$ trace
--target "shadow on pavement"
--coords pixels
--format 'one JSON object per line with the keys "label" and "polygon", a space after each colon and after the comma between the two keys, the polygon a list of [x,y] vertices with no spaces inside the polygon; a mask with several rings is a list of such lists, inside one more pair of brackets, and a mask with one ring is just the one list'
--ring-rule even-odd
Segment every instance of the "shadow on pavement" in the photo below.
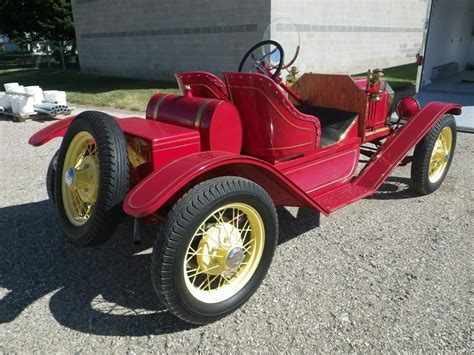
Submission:
{"label": "shadow on pavement", "polygon": [[[110,241],[101,247],[89,248],[77,248],[66,242],[62,234],[50,201],[44,201],[8,207],[0,209],[0,229],[3,235],[0,256],[0,287],[9,290],[0,302],[0,323],[11,322],[36,301],[48,294],[50,298],[49,305],[51,314],[63,326],[82,332],[100,335],[123,336],[133,336],[154,335],[176,332],[193,327],[176,318],[163,308],[154,292],[150,279],[150,249],[153,243],[146,235],[141,246],[134,246],[131,241],[132,229],[131,222],[127,219]],[[296,218],[284,208],[278,208],[280,227],[280,244],[292,239],[305,232],[319,226],[319,213],[306,209],[299,209]]]}
{"label": "shadow on pavement", "polygon": [[411,178],[389,176],[387,179],[376,192],[376,193],[368,199],[383,200],[387,200],[402,199],[418,197],[416,193],[411,187]]}
{"label": "shadow on pavement", "polygon": [[0,227],[3,236],[0,269],[0,286],[10,291],[0,302],[0,323],[11,322],[30,305],[47,294],[52,294],[49,304],[52,315],[62,325],[81,332],[104,335],[124,335],[137,336],[175,332],[191,327],[168,313],[157,299],[150,281],[150,254],[136,254],[151,247],[153,242],[148,239],[138,248],[131,243],[131,223],[125,223],[108,243],[103,246],[94,248],[77,248],[66,242],[62,234],[53,209],[49,201],[0,208]]}

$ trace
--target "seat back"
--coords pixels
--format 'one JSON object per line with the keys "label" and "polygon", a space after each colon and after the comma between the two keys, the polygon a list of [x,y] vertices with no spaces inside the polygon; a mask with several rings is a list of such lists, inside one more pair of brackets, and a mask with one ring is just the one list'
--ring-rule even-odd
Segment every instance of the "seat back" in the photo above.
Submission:
{"label": "seat back", "polygon": [[242,152],[272,162],[287,157],[300,154],[305,155],[313,151],[319,147],[320,126],[317,118],[298,112],[278,85],[272,80],[264,75],[252,73],[223,73],[228,90],[230,98],[240,112],[244,136]]}
{"label": "seat back", "polygon": [[192,72],[180,72],[175,74],[182,96],[184,93],[184,87],[189,86],[193,95],[193,96],[205,98],[228,100],[228,95],[227,90],[223,82],[215,75],[207,72],[197,71]]}

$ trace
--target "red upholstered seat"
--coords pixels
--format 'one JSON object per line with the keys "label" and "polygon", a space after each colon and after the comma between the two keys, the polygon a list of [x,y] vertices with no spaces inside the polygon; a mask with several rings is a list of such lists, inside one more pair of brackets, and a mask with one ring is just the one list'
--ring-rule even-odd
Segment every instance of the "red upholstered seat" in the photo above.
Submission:
{"label": "red upholstered seat", "polygon": [[313,116],[307,115],[298,111],[286,96],[278,84],[264,75],[252,73],[223,73],[231,101],[235,104],[240,113],[243,127],[243,153],[259,157],[271,162],[287,157],[300,154],[306,155],[314,151],[319,147],[320,129],[319,120]]}
{"label": "red upholstered seat", "polygon": [[219,99],[224,100],[228,100],[228,95],[227,90],[223,82],[215,75],[207,72],[199,71],[193,72],[180,72],[175,74],[179,86],[182,94],[184,95],[184,90],[185,86],[190,86],[193,96],[207,98]]}

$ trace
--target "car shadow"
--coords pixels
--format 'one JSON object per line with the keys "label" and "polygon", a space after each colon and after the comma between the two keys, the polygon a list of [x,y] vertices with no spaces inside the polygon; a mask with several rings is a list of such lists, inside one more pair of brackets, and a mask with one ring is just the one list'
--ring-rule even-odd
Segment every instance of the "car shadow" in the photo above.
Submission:
{"label": "car shadow", "polygon": [[173,316],[160,304],[151,285],[149,267],[151,254],[143,252],[152,247],[152,239],[146,238],[141,246],[134,246],[131,241],[132,227],[129,219],[124,222],[110,241],[103,246],[91,248],[79,248],[67,243],[61,231],[50,201],[39,202],[7,207],[0,209],[0,227],[3,234],[0,264],[0,287],[5,295],[0,302],[0,324],[12,321],[37,300],[46,296],[49,297],[49,305],[52,316],[62,325],[81,332],[102,335],[122,335],[139,336],[153,334],[161,334],[180,331],[192,327]]}
{"label": "car shadow", "polygon": [[[153,241],[149,230],[144,236],[142,245],[136,246],[131,242],[132,224],[130,219],[125,219],[111,240],[102,246],[91,248],[78,248],[65,241],[50,200],[0,208],[0,228],[3,237],[0,258],[0,323],[13,322],[26,308],[34,306],[37,300],[48,297],[51,314],[59,323],[68,328],[90,334],[116,336],[133,336],[156,335],[182,331],[194,327],[176,318],[161,305],[151,284],[149,267]],[[320,213],[306,208],[292,209],[277,207],[279,222],[279,246],[320,225]],[[395,189],[392,185],[406,184],[408,179],[390,178],[373,198],[403,198],[411,194],[403,190]]]}
{"label": "car shadow", "polygon": [[[0,227],[3,235],[0,256],[0,290],[3,296],[0,302],[0,323],[11,322],[28,307],[32,307],[37,300],[48,296],[50,312],[56,320],[65,327],[90,334],[118,336],[132,336],[155,335],[177,332],[194,327],[172,316],[160,303],[151,284],[149,267],[153,241],[150,232],[145,233],[142,245],[134,246],[131,239],[132,227],[131,219],[126,219],[109,242],[102,246],[91,248],[78,248],[66,242],[62,234],[51,203],[44,201],[0,208]],[[299,209],[295,217],[284,208],[277,208],[280,224],[280,245],[319,225],[319,214],[308,209]]]}
{"label": "car shadow", "polygon": [[314,210],[307,208],[297,208],[296,217],[286,208],[277,206],[277,212],[279,224],[279,230],[278,245],[283,244],[297,237],[302,234],[320,226],[320,213]]}
{"label": "car shadow", "polygon": [[367,199],[382,200],[387,200],[402,199],[413,198],[418,197],[418,194],[412,189],[411,184],[411,178],[390,176],[386,180],[376,192],[371,196]]}

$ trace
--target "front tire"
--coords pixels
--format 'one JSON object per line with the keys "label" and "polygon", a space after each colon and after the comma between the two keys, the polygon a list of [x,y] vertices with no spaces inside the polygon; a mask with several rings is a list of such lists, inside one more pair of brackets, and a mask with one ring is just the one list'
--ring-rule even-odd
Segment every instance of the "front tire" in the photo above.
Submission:
{"label": "front tire", "polygon": [[413,156],[413,160],[411,168],[411,177],[412,185],[415,191],[422,195],[427,195],[437,190],[443,182],[450,167],[454,154],[456,143],[457,134],[455,118],[451,115],[447,114],[442,117],[416,146]]}
{"label": "front tire", "polygon": [[246,179],[234,177],[223,177],[210,180],[195,186],[178,201],[172,209],[155,243],[152,260],[152,281],[158,296],[171,313],[189,323],[204,324],[218,319],[232,312],[246,302],[259,286],[266,274],[273,256],[277,240],[278,227],[276,210],[270,196],[260,186]]}
{"label": "front tire", "polygon": [[129,171],[127,145],[124,134],[117,122],[110,116],[104,113],[93,111],[87,111],[78,115],[70,125],[61,145],[59,152],[54,182],[56,207],[61,226],[69,241],[78,246],[90,246],[102,244],[110,238],[120,221],[123,214],[122,202],[129,189]]}

